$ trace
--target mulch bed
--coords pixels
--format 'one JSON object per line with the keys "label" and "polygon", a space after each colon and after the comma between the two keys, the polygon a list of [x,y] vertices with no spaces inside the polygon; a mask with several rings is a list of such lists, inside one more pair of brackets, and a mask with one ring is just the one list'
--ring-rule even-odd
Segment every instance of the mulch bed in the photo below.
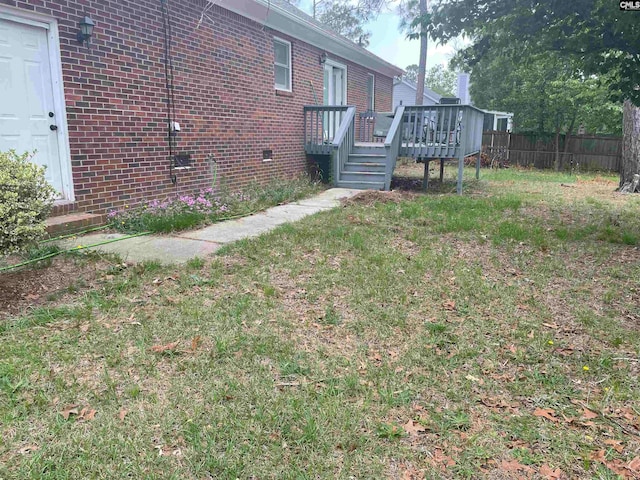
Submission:
{"label": "mulch bed", "polygon": [[83,290],[92,288],[98,283],[98,279],[110,264],[104,261],[88,261],[78,258],[59,256],[44,266],[38,266],[0,273],[0,319],[12,317],[24,312],[28,309],[47,303],[65,302],[65,296],[70,296],[69,289],[73,287],[77,294],[77,289]]}

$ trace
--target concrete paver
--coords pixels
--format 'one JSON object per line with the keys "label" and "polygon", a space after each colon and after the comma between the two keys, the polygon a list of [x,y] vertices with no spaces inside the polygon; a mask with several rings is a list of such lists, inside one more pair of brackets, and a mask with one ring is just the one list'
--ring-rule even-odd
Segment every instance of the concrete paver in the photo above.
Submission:
{"label": "concrete paver", "polygon": [[[258,236],[273,229],[282,224],[297,221],[307,216],[339,206],[340,199],[351,197],[362,191],[348,189],[334,188],[322,192],[315,196],[294,203],[276,206],[259,213],[243,218],[221,222],[201,229],[170,235],[150,235],[130,238],[94,247],[101,251],[118,254],[126,261],[136,262],[155,260],[166,264],[173,263],[185,263],[190,259],[196,257],[204,257],[217,251],[222,245],[244,239]],[[126,237],[126,234],[92,234],[61,242],[62,248],[73,248],[79,245],[86,246]]]}

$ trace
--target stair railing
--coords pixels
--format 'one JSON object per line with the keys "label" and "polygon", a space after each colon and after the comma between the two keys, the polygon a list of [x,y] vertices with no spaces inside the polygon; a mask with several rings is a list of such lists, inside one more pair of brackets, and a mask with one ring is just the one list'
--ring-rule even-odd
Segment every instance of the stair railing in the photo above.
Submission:
{"label": "stair railing", "polygon": [[356,108],[353,106],[349,106],[346,111],[334,136],[332,144],[333,150],[331,154],[332,158],[332,167],[333,183],[335,186],[340,179],[342,171],[355,143],[355,126]]}
{"label": "stair railing", "polygon": [[397,158],[399,154],[402,138],[403,131],[402,126],[405,109],[405,106],[399,105],[395,111],[394,118],[390,127],[384,143],[385,149],[385,190],[389,190],[393,173],[395,169]]}

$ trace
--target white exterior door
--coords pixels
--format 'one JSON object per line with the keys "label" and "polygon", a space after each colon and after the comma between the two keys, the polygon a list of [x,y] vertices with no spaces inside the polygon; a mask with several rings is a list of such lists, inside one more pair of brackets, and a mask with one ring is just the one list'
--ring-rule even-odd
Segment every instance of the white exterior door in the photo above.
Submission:
{"label": "white exterior door", "polygon": [[31,161],[46,167],[46,179],[56,190],[61,198],[67,198],[69,186],[65,184],[65,170],[63,163],[68,160],[61,158],[59,118],[65,112],[56,112],[55,108],[53,83],[48,32],[46,28],[0,18],[0,151],[14,150],[18,153],[37,151]]}
{"label": "white exterior door", "polygon": [[[324,66],[323,99],[325,105],[334,106],[341,106],[346,105],[346,67],[338,64],[334,64],[327,61]],[[339,126],[343,113],[341,112],[330,112],[325,118],[324,123],[326,139],[332,139]]]}
{"label": "white exterior door", "polygon": [[346,68],[342,66],[326,63],[324,69],[323,99],[325,105],[346,105]]}

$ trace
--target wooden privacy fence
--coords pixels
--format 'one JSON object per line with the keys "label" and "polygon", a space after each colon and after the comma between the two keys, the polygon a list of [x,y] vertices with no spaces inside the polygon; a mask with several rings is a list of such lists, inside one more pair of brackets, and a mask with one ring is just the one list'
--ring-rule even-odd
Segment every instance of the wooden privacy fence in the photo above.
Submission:
{"label": "wooden privacy fence", "polygon": [[560,168],[564,170],[595,170],[620,172],[622,149],[622,138],[609,136],[579,135],[560,135],[557,148],[555,134],[517,134],[499,131],[485,131],[483,134],[482,151],[497,162],[507,162],[511,165],[544,169],[553,169],[557,154],[560,161]]}

